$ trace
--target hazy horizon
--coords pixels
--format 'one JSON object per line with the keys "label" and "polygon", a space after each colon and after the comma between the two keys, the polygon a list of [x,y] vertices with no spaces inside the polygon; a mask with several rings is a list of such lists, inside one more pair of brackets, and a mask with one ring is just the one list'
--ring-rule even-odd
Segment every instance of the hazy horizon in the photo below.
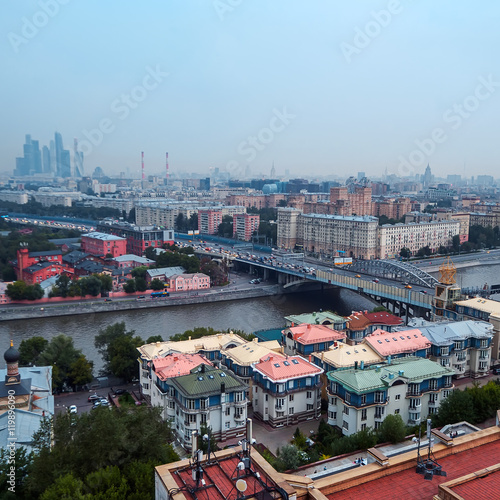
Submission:
{"label": "hazy horizon", "polygon": [[422,174],[429,162],[434,175],[498,175],[498,155],[493,151],[500,107],[499,35],[500,3],[489,0],[476,4],[464,0],[422,1],[387,0],[367,2],[274,0],[186,0],[182,2],[153,1],[141,5],[128,1],[105,3],[94,1],[44,0],[9,3],[0,22],[3,34],[0,52],[4,65],[2,140],[0,148],[0,173],[12,174],[27,133],[47,147],[56,130],[62,134],[65,148],[71,150],[76,136],[85,155],[85,174],[90,174],[98,165],[108,174],[128,173],[136,177],[140,171],[141,150],[145,153],[145,174],[161,174],[165,169],[165,152],[169,153],[170,173],[209,173],[209,166],[242,178],[248,165],[253,175],[269,174],[274,160],[277,177],[289,170],[291,176],[346,177],[363,170],[370,177],[381,177],[385,171],[402,176]]}

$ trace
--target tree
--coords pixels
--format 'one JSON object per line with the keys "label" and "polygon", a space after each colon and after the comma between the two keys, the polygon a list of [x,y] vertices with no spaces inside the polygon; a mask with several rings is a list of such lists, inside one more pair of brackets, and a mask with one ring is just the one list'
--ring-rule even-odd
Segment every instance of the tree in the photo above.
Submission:
{"label": "tree", "polygon": [[20,356],[19,363],[22,366],[30,366],[39,364],[38,360],[41,354],[49,344],[48,340],[40,336],[35,336],[30,339],[22,340],[19,349]]}
{"label": "tree", "polygon": [[[126,410],[115,408],[111,411],[103,408],[79,415],[61,414],[54,418],[52,426],[48,425],[42,428],[37,437],[39,444],[37,454],[34,458],[27,485],[30,495],[26,498],[38,498],[46,491],[46,499],[66,498],[133,499],[154,499],[154,466],[180,459],[168,443],[173,439],[169,423],[162,420],[160,408],[141,407]],[[77,496],[81,494],[92,495],[83,497]]]}
{"label": "tree", "polygon": [[38,300],[44,297],[44,292],[39,283],[35,283],[37,284],[27,286],[25,290],[24,298],[28,300]]}
{"label": "tree", "polygon": [[92,364],[88,362],[83,354],[79,350],[74,347],[73,338],[61,334],[52,339],[39,357],[39,363],[43,366],[51,365],[53,368],[53,386],[54,390],[61,390],[66,386],[71,386],[75,385],[75,381],[85,377],[89,373],[84,370],[85,366],[90,367],[90,375],[92,368]]}
{"label": "tree", "polygon": [[388,414],[384,420],[378,430],[379,437],[379,441],[382,442],[398,443],[404,440],[406,436],[406,427],[402,418],[399,414],[396,415]]}
{"label": "tree", "polygon": [[85,385],[91,382],[93,378],[93,363],[87,360],[85,356],[82,355],[71,364],[69,375],[69,381],[72,386],[80,387]]}
{"label": "tree", "polygon": [[24,281],[20,281],[18,280],[11,284],[8,284],[6,290],[6,295],[12,300],[23,300],[24,298],[27,285]]}
{"label": "tree", "polygon": [[454,390],[440,405],[437,414],[433,416],[433,422],[436,425],[443,426],[447,424],[452,424],[457,422],[466,421],[472,423],[476,423],[477,421],[473,397],[470,391]]}
{"label": "tree", "polygon": [[216,452],[219,448],[217,444],[217,440],[213,436],[212,428],[207,426],[207,425],[202,423],[200,427],[200,432],[197,439],[197,443],[198,449],[201,449],[205,454],[208,453],[208,447],[210,442],[210,452]]}
{"label": "tree", "polygon": [[[0,493],[0,498],[7,500],[10,499],[18,499],[29,498],[26,494],[25,489],[30,467],[33,460],[33,453],[28,453],[26,448],[22,447],[15,447],[15,452],[14,457],[11,457],[9,448],[4,448],[0,449]],[[9,474],[12,464],[12,458],[14,458],[15,468],[15,487],[6,482],[10,480]]]}
{"label": "tree", "polygon": [[71,280],[69,276],[63,273],[57,277],[55,284],[52,290],[53,296],[59,296],[64,298],[68,296],[70,287]]}
{"label": "tree", "polygon": [[156,255],[157,255],[154,247],[147,247],[145,251],[145,257],[151,260],[156,261]]}
{"label": "tree", "polygon": [[134,293],[136,290],[136,283],[135,279],[130,279],[129,278],[123,287],[124,292],[129,293]]}
{"label": "tree", "polygon": [[285,445],[280,449],[279,458],[284,470],[294,470],[304,463],[300,450],[293,444],[289,444]]}
{"label": "tree", "polygon": [[162,290],[166,287],[165,286],[164,282],[156,278],[150,282],[150,288],[153,290]]}
{"label": "tree", "polygon": [[133,269],[132,269],[131,273],[132,277],[137,278],[139,277],[145,279],[146,277],[147,272],[149,268],[146,266],[140,266]]}
{"label": "tree", "polygon": [[403,247],[400,251],[400,256],[404,259],[408,259],[411,255],[411,253],[409,249],[405,247]]}
{"label": "tree", "polygon": [[95,338],[95,345],[102,357],[105,363],[105,370],[109,373],[113,373],[115,376],[123,378],[127,381],[130,381],[137,377],[138,368],[137,363],[137,347],[144,344],[144,340],[137,336],[134,337],[135,330],[127,331],[124,322],[111,324],[103,330],[100,330],[98,335]]}
{"label": "tree", "polygon": [[147,344],[159,342],[163,342],[163,339],[161,335],[159,335],[149,336],[145,343]]}
{"label": "tree", "polygon": [[136,277],[135,280],[135,286],[137,291],[142,292],[146,291],[148,287],[146,280],[142,277]]}
{"label": "tree", "polygon": [[96,297],[101,293],[102,283],[100,278],[96,275],[87,276],[79,279],[79,283],[81,290],[81,296],[90,295]]}
{"label": "tree", "polygon": [[112,290],[113,288],[113,281],[111,276],[107,274],[103,273],[99,274],[94,275],[101,281],[101,293],[104,292],[108,292]]}

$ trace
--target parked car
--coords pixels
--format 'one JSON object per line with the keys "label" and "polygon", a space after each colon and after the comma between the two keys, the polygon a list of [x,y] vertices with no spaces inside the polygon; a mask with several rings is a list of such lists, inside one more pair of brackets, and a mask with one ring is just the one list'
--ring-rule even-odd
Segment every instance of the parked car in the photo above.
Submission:
{"label": "parked car", "polygon": [[104,301],[105,302],[110,302],[113,300],[109,298],[105,298]]}
{"label": "parked car", "polygon": [[75,405],[71,405],[69,408],[69,413],[72,414],[77,414],[77,406]]}
{"label": "parked car", "polygon": [[94,402],[102,399],[104,397],[99,395],[98,395],[95,393],[88,397],[88,402]]}
{"label": "parked car", "polygon": [[496,375],[500,375],[500,366],[499,366],[492,368],[492,373]]}
{"label": "parked car", "polygon": [[373,279],[372,281],[375,283],[379,283],[379,279]]}

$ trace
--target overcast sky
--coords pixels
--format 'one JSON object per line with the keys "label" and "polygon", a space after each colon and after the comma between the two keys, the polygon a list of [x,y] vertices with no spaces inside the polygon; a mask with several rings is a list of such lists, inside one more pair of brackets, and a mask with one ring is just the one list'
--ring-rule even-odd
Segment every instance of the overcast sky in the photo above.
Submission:
{"label": "overcast sky", "polygon": [[164,174],[165,152],[169,152],[171,173],[209,172],[209,166],[242,178],[247,165],[253,175],[269,175],[273,160],[278,176],[289,170],[292,176],[347,176],[363,170],[369,176],[380,176],[386,171],[401,175],[422,174],[428,161],[434,174],[499,175],[498,125],[500,114],[500,2],[496,0],[371,0],[149,0],[145,2],[122,0],[45,0],[33,1],[11,0],[4,3],[0,24],[0,58],[2,65],[0,171],[11,174],[27,133],[47,146],[56,129],[62,134],[66,148],[73,149],[73,137],[77,137],[85,154],[86,174],[99,165],[107,173],[140,174],[140,152],[145,151],[146,174]]}

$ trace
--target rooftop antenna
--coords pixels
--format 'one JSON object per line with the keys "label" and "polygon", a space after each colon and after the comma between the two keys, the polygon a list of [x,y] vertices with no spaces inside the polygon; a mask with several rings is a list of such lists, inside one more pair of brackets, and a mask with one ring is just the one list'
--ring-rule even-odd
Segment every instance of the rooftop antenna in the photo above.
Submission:
{"label": "rooftop antenna", "polygon": [[142,186],[144,189],[145,179],[144,162],[144,153],[142,150],[141,155],[141,160],[142,178]]}
{"label": "rooftop antenna", "polygon": [[417,464],[416,472],[419,474],[424,475],[424,479],[431,481],[434,475],[446,477],[447,473],[442,470],[442,466],[438,464],[432,452],[432,448],[431,419],[427,419],[427,433],[428,446],[427,457],[420,455],[421,435],[421,430],[419,427],[419,438],[412,438],[418,441]]}

